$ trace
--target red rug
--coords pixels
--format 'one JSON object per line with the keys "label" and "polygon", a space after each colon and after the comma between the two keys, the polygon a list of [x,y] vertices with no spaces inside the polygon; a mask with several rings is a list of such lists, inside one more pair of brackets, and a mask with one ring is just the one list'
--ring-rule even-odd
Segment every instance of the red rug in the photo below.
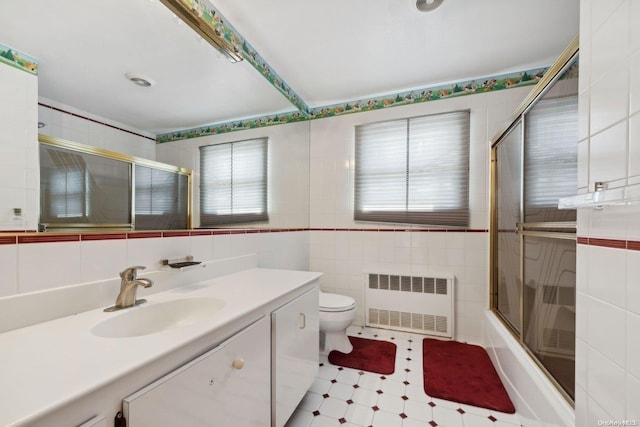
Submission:
{"label": "red rug", "polygon": [[429,396],[507,413],[515,413],[515,409],[486,351],[480,346],[466,344],[454,341],[447,341],[425,338],[423,342],[423,363],[424,391]]}
{"label": "red rug", "polygon": [[348,336],[353,346],[353,351],[347,354],[334,350],[329,353],[328,359],[331,364],[355,369],[365,371],[388,375],[394,373],[395,367],[396,345],[389,342]]}

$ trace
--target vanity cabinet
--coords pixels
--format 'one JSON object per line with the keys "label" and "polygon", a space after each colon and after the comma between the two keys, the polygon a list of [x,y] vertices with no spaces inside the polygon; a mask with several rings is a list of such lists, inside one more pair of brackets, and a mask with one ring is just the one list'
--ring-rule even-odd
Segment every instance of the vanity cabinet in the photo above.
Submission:
{"label": "vanity cabinet", "polygon": [[319,353],[319,289],[315,287],[271,313],[272,326],[272,408],[273,427],[283,427],[314,381],[318,371]]}
{"label": "vanity cabinet", "polygon": [[248,427],[269,427],[271,408],[270,399],[270,326],[268,316],[262,318],[239,332],[213,349],[128,397],[123,400],[123,411],[129,427],[152,426],[196,426],[219,427],[239,426]]}

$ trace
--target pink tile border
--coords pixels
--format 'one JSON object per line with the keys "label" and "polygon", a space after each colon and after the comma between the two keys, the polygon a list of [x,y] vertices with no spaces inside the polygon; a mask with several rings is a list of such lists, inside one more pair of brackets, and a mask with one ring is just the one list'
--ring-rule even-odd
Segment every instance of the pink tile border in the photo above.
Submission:
{"label": "pink tile border", "polygon": [[408,228],[383,228],[379,229],[375,228],[309,228],[308,231],[338,231],[342,232],[346,231],[353,232],[429,232],[470,233],[488,233],[489,229],[455,229],[433,228],[422,228],[418,229]]}
{"label": "pink tile border", "polygon": [[627,249],[630,250],[635,250],[640,251],[640,241],[627,241]]}
{"label": "pink tile border", "polygon": [[80,234],[39,234],[37,235],[32,235],[18,236],[17,239],[19,244],[38,243],[45,243],[68,242],[80,242]]}
{"label": "pink tile border", "polygon": [[[114,240],[127,239],[163,238],[198,236],[233,235],[265,233],[272,233],[314,231],[349,232],[396,232],[401,233],[432,232],[441,233],[445,232],[454,233],[488,233],[488,230],[480,229],[444,229],[438,228],[434,229],[384,228],[380,229],[372,228],[261,228],[259,229],[206,229],[171,231],[142,231],[114,232],[79,234],[62,234],[26,232],[11,233],[6,231],[6,235],[0,235],[0,245],[13,244],[64,242]],[[640,242],[636,243],[639,251],[640,249]]]}
{"label": "pink tile border", "polygon": [[[208,229],[173,231],[152,231],[101,233],[77,234],[49,234],[20,231],[15,233],[4,231],[0,235],[0,245],[38,243],[67,242],[90,241],[128,239],[157,238],[228,235],[309,231],[356,232],[410,232],[415,233],[420,232],[443,233],[489,233],[487,229],[410,229],[404,228],[392,229],[386,228],[382,229],[370,228],[262,228],[258,229]],[[577,238],[577,244],[610,248],[640,251],[640,241],[600,238],[581,236]]]}
{"label": "pink tile border", "polygon": [[80,235],[81,241],[93,241],[110,240],[127,239],[127,233],[97,233],[95,234],[84,234]]}
{"label": "pink tile border", "polygon": [[624,240],[605,239],[599,238],[589,238],[588,241],[590,246],[597,246],[610,248],[625,249],[626,247],[626,241]]}
{"label": "pink tile border", "polygon": [[190,236],[190,231],[165,231],[167,232],[162,232],[162,237],[186,237]]}
{"label": "pink tile border", "polygon": [[127,234],[127,238],[129,239],[150,238],[161,238],[162,236],[162,232],[128,232]]}
{"label": "pink tile border", "polygon": [[17,243],[17,236],[0,236],[0,245],[15,244]]}
{"label": "pink tile border", "polygon": [[193,230],[189,232],[190,237],[191,236],[210,236],[213,234],[212,230],[197,230],[193,231]]}
{"label": "pink tile border", "polygon": [[577,237],[577,243],[579,244],[591,246],[595,246],[616,249],[623,249],[640,251],[640,241],[635,241],[616,239],[595,238],[589,237]]}

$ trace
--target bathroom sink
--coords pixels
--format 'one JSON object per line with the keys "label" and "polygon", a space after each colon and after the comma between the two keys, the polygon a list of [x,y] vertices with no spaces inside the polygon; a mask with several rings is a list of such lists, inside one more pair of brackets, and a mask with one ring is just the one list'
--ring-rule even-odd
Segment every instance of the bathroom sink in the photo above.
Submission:
{"label": "bathroom sink", "polygon": [[106,338],[118,338],[142,336],[160,332],[171,328],[193,324],[209,317],[223,308],[225,304],[223,300],[204,297],[178,299],[127,309],[120,314],[103,321],[99,323],[91,329],[93,335]]}

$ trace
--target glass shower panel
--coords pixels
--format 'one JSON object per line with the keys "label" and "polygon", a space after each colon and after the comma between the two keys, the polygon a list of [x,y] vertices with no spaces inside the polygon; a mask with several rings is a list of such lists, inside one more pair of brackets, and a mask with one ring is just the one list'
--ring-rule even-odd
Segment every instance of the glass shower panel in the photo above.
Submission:
{"label": "glass shower panel", "polygon": [[576,240],[547,237],[531,236],[525,235],[524,240],[524,281],[523,300],[524,322],[522,335],[524,343],[569,395],[574,399],[575,361],[575,308],[576,298],[575,287],[576,265]]}
{"label": "glass shower panel", "polygon": [[497,309],[513,328],[520,332],[521,328],[521,311],[520,298],[521,294],[520,249],[520,237],[518,233],[518,225],[521,221],[521,193],[522,189],[521,164],[521,136],[522,126],[519,122],[502,141],[496,149],[496,210],[497,232],[496,271],[497,287]]}
{"label": "glass shower panel", "polygon": [[524,207],[525,223],[561,222],[576,221],[576,210],[558,210],[558,199],[576,194],[577,184],[578,118],[578,82],[575,67],[571,67],[563,74],[568,78],[560,78],[525,116],[524,165]]}

